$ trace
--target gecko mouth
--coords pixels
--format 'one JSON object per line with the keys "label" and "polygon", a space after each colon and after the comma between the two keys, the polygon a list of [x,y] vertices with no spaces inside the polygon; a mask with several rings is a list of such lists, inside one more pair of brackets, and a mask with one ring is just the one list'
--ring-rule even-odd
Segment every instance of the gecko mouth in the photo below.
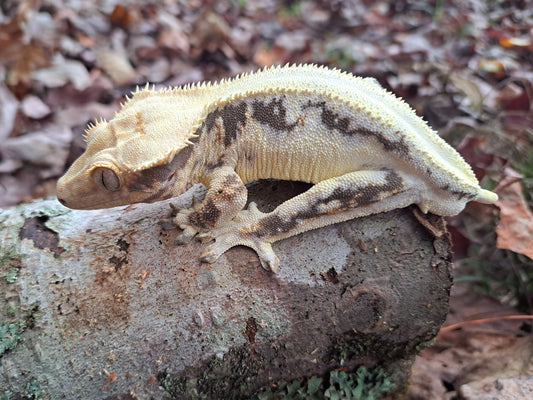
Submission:
{"label": "gecko mouth", "polygon": [[103,202],[96,203],[92,203],[84,205],[80,202],[76,204],[71,204],[63,198],[57,197],[58,201],[64,206],[73,209],[87,210],[104,208],[108,208],[123,205],[125,204],[121,202],[117,204],[118,199],[114,199]]}

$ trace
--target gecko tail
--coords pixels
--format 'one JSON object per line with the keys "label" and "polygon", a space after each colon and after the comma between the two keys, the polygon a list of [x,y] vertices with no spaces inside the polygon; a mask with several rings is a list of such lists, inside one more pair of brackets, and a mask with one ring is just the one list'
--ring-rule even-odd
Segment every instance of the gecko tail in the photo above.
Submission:
{"label": "gecko tail", "polygon": [[488,204],[492,204],[498,201],[499,196],[495,193],[484,189],[480,189],[477,195],[473,200],[481,203]]}

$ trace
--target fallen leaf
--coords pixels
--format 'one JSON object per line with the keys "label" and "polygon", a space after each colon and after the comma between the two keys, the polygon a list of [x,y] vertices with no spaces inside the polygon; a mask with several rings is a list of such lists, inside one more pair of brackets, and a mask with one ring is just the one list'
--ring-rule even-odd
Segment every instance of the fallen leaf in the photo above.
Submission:
{"label": "fallen leaf", "polygon": [[478,66],[480,70],[492,76],[497,79],[500,79],[506,76],[505,68],[504,64],[500,60],[494,59],[480,59]]}
{"label": "fallen leaf", "polygon": [[21,109],[23,114],[33,119],[40,119],[45,117],[51,113],[51,108],[35,95],[29,95],[23,99],[21,105]]}
{"label": "fallen leaf", "polygon": [[[75,106],[83,106],[89,103],[101,101],[105,99],[113,98],[114,82],[102,71],[96,68],[91,71],[89,76],[90,84],[86,89],[80,91],[72,85],[66,85],[55,88],[48,88],[44,101],[57,112],[61,112],[65,109]],[[76,115],[71,117],[76,120]]]}
{"label": "fallen leaf", "polygon": [[[24,43],[33,43],[38,44],[45,48],[53,48],[56,43],[56,33],[57,35],[56,24],[50,13],[46,12],[29,12],[26,16],[25,20],[22,26],[24,33]],[[39,6],[37,3],[37,9]]]}
{"label": "fallen leaf", "polygon": [[89,74],[85,66],[80,61],[66,59],[60,55],[55,55],[53,61],[52,66],[48,68],[38,70],[34,72],[33,78],[46,86],[51,88],[63,86],[70,81],[77,90],[85,90],[90,84]]}
{"label": "fallen leaf", "polygon": [[249,59],[253,53],[255,49],[253,45],[254,41],[258,34],[258,28],[253,21],[247,20],[240,20],[237,25],[232,27],[231,32],[230,42],[232,47],[242,56],[246,59]]}
{"label": "fallen leaf", "polygon": [[40,4],[40,0],[22,0],[18,6],[17,12],[20,18],[26,19],[28,15],[38,8]]}
{"label": "fallen leaf", "polygon": [[110,49],[99,49],[97,53],[98,62],[104,71],[109,75],[116,85],[120,86],[133,83],[137,75],[129,60],[125,54],[121,52],[114,51]]}
{"label": "fallen leaf", "polygon": [[483,96],[477,84],[471,79],[470,80],[468,76],[464,76],[458,73],[452,73],[450,77],[451,82],[462,92],[465,94],[470,101],[470,106],[473,110],[477,112],[481,112],[483,104]]}
{"label": "fallen leaf", "polygon": [[14,96],[4,83],[0,82],[0,141],[6,139],[11,133],[13,129],[16,115],[19,104],[18,100]]}
{"label": "fallen leaf", "polygon": [[401,45],[403,52],[408,53],[417,53],[417,52],[430,54],[434,52],[435,50],[434,46],[431,44],[425,36],[418,33],[412,34],[403,33],[396,36],[398,37],[396,38]]}
{"label": "fallen leaf", "polygon": [[502,112],[499,117],[501,124],[505,129],[506,132],[513,135],[515,142],[514,144],[517,149],[527,149],[521,146],[529,146],[530,141],[527,139],[529,135],[528,131],[533,124],[533,112],[529,111],[519,111]]}
{"label": "fallen leaf", "polygon": [[305,50],[311,40],[311,38],[308,33],[303,30],[298,30],[290,32],[285,32],[279,35],[275,40],[275,45],[281,47],[284,51],[293,52],[301,51]]}
{"label": "fallen leaf", "polygon": [[0,207],[7,207],[15,205],[21,202],[25,198],[32,195],[36,187],[43,181],[36,172],[39,167],[24,165],[24,168],[17,169],[17,172],[7,173],[0,173]]}
{"label": "fallen leaf", "polygon": [[167,58],[162,57],[156,61],[148,65],[143,65],[138,67],[137,71],[147,82],[154,83],[163,82],[169,77],[170,73],[170,64]]}
{"label": "fallen leaf", "polygon": [[17,137],[8,139],[0,144],[0,150],[3,161],[8,160],[22,161],[24,164],[28,163],[45,167],[40,170],[38,175],[42,178],[48,178],[52,176],[56,176],[62,172],[68,154],[70,142],[72,138],[72,133],[69,127],[54,125],[49,125],[45,130],[30,133]]}
{"label": "fallen leaf", "polygon": [[491,381],[490,378],[471,384],[465,385],[460,389],[461,397],[465,400],[477,400],[483,398],[488,398],[504,400],[505,399],[511,400],[533,398],[533,368],[531,368],[528,375],[518,377],[500,378]]}
{"label": "fallen leaf", "polygon": [[502,189],[514,183],[519,182],[524,178],[523,175],[513,169],[507,166],[504,170],[503,176],[500,180],[500,181],[494,190],[498,192]]}
{"label": "fallen leaf", "polygon": [[464,138],[456,148],[457,150],[472,167],[478,180],[481,180],[485,175],[486,170],[493,162],[495,156],[485,151],[487,147],[485,139],[467,134],[464,137]]}
{"label": "fallen leaf", "polygon": [[529,209],[523,194],[521,182],[515,182],[497,191],[501,199],[496,203],[500,210],[500,221],[496,228],[497,238],[497,247],[501,249],[507,249],[524,255],[533,260],[533,214]]}
{"label": "fallen leaf", "polygon": [[[48,65],[49,61],[49,55],[46,51],[42,43],[37,44],[32,42],[32,30],[33,25],[27,19],[27,15],[34,15],[31,11],[35,5],[30,1],[24,1],[20,5],[17,16],[6,22],[0,24],[0,62],[5,64],[9,72],[6,77],[6,82],[11,85],[16,85],[20,83],[27,85],[31,82],[32,74],[35,69]],[[43,39],[46,40],[49,35],[50,31],[45,28],[46,33],[43,32]]]}
{"label": "fallen leaf", "polygon": [[532,43],[531,38],[527,37],[503,37],[499,39],[499,42],[502,47],[528,47],[532,45]]}
{"label": "fallen leaf", "polygon": [[254,63],[262,67],[277,64],[284,64],[286,61],[286,55],[281,48],[264,45],[261,45],[257,50],[253,56]]}
{"label": "fallen leaf", "polygon": [[120,4],[116,4],[110,16],[110,20],[112,24],[119,27],[123,29],[128,29],[132,24],[136,22],[137,18],[135,14],[132,10],[127,8]]}
{"label": "fallen leaf", "polygon": [[25,44],[18,47],[15,55],[14,56],[14,61],[11,66],[11,74],[9,74],[7,81],[10,85],[16,85],[20,83],[25,84],[29,84],[35,70],[41,67],[47,66],[49,63],[49,56],[42,47],[31,44]]}
{"label": "fallen leaf", "polygon": [[157,41],[160,46],[166,48],[176,51],[183,54],[188,54],[190,45],[189,40],[186,34],[182,30],[174,29],[167,29],[162,32],[159,36]]}
{"label": "fallen leaf", "polygon": [[528,111],[531,106],[531,99],[532,87],[530,83],[526,81],[522,82],[516,82],[510,81],[497,92],[496,100],[506,111],[517,110]]}
{"label": "fallen leaf", "polygon": [[206,50],[209,52],[214,52],[228,42],[231,31],[229,25],[223,17],[210,10],[205,10],[192,25],[192,31],[193,33],[190,38],[191,44],[198,50]]}
{"label": "fallen leaf", "polygon": [[[460,397],[471,400],[488,398],[501,399],[518,399],[530,397],[510,397],[509,393],[514,393],[516,388],[514,384],[530,377],[533,369],[532,354],[532,339],[522,321],[517,319],[510,320],[503,318],[482,324],[465,325],[459,329],[441,331],[432,346],[425,349],[416,358],[412,371],[410,388],[404,400],[451,399]],[[516,314],[515,310],[489,297],[480,296],[465,286],[455,284],[450,301],[450,309],[445,326],[461,322],[494,316]],[[485,386],[489,393],[493,392],[493,396],[484,396],[482,390]],[[505,380],[506,385],[497,385],[501,380]],[[464,397],[456,396],[460,392]]]}

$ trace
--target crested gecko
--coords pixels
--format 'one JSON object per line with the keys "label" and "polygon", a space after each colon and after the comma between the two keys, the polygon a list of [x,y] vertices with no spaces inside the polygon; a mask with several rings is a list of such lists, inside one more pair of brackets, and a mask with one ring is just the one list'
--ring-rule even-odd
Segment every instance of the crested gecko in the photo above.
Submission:
{"label": "crested gecko", "polygon": [[[57,183],[57,197],[64,206],[77,209],[106,208],[140,202],[149,203],[181,195],[195,183],[203,183],[208,189],[204,200],[178,212],[172,222],[183,230],[176,240],[180,244],[187,243],[194,237],[212,241],[203,254],[202,261],[212,262],[229,249],[240,244],[256,250],[263,268],[276,272],[280,263],[272,249],[271,243],[303,232],[350,219],[415,204],[423,211],[445,216],[461,212],[469,200],[493,204],[498,198],[496,194],[481,188],[470,167],[457,152],[442,139],[403,101],[384,89],[373,78],[361,78],[340,70],[312,65],[295,65],[268,68],[215,83],[202,83],[156,91],[148,86],[135,92],[109,122],[103,120],[87,127],[87,148]],[[253,202],[245,209],[247,195],[246,182],[266,178],[301,181],[314,184],[307,191],[286,201],[269,213],[262,213]]]}

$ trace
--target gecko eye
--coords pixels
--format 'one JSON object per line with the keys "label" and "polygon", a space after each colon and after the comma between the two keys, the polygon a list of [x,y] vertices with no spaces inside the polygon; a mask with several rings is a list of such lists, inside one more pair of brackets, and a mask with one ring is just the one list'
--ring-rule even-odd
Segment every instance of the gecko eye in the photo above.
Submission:
{"label": "gecko eye", "polygon": [[116,191],[120,189],[120,181],[118,177],[114,171],[109,168],[99,167],[94,170],[93,174],[93,178],[96,184],[105,189],[111,191]]}

